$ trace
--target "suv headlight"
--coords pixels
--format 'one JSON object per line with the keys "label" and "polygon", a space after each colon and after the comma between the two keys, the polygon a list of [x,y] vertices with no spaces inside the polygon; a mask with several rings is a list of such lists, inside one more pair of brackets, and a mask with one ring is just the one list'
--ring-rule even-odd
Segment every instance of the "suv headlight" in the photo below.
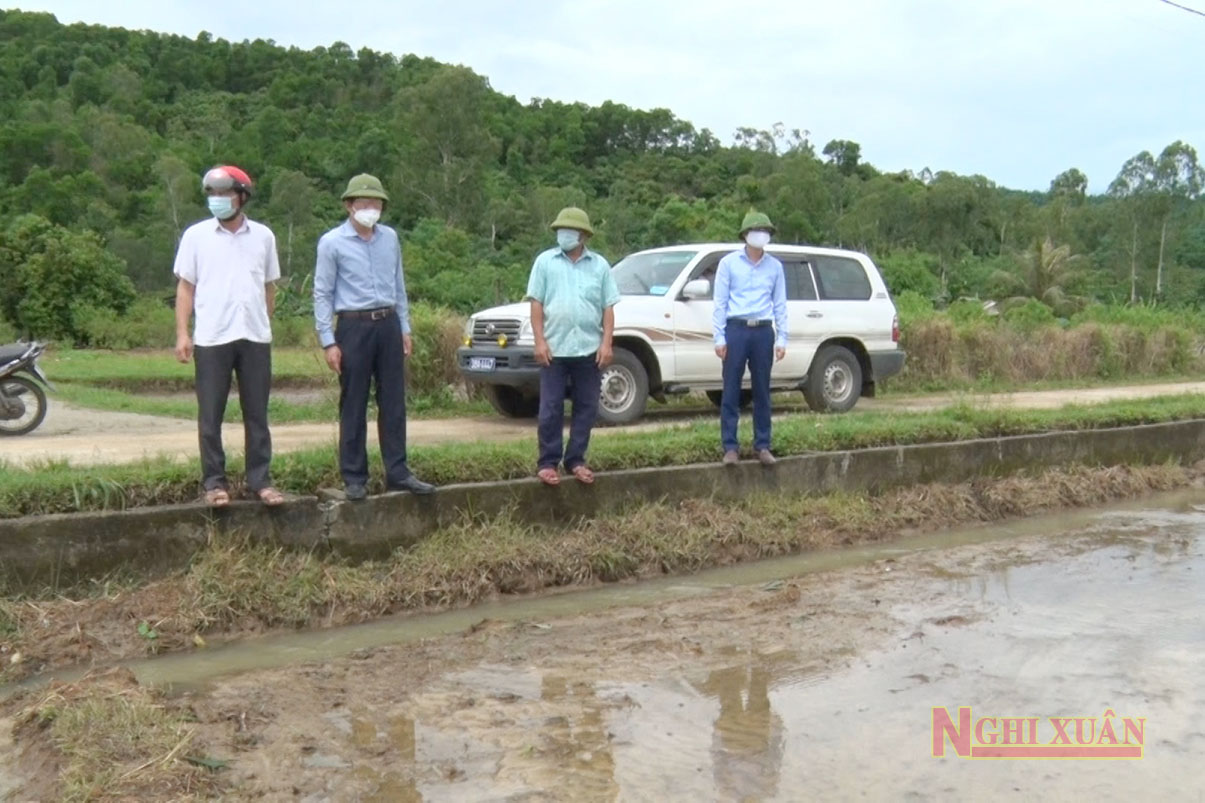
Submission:
{"label": "suv headlight", "polygon": [[530,319],[526,319],[522,324],[519,331],[518,340],[534,340],[534,332],[531,321]]}
{"label": "suv headlight", "polygon": [[472,345],[472,341],[474,325],[474,317],[469,317],[466,323],[462,340],[463,345],[467,347]]}

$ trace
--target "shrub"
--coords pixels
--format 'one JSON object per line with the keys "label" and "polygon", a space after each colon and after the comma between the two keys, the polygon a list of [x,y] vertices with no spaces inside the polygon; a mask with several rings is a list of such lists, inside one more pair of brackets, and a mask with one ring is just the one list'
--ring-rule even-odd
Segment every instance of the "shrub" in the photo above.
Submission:
{"label": "shrub", "polygon": [[175,345],[175,310],[158,297],[144,296],[133,303],[124,315],[110,309],[89,308],[78,316],[79,339],[94,348],[121,350],[145,347],[170,348]]}
{"label": "shrub", "polygon": [[461,381],[456,359],[456,350],[461,344],[466,319],[445,308],[432,306],[424,303],[411,304],[410,313],[414,351],[407,365],[409,370],[408,383],[411,392],[420,395],[436,394],[446,392]]}
{"label": "shrub", "polygon": [[1058,325],[1058,321],[1050,307],[1038,300],[1030,298],[1018,304],[1013,305],[1006,310],[1003,317],[1007,324],[1021,331],[1033,331],[1040,328]]}
{"label": "shrub", "polygon": [[99,236],[93,232],[71,231],[35,215],[23,215],[15,220],[0,236],[0,309],[4,316],[19,330],[40,337],[87,344],[83,324],[96,310],[123,314],[135,299],[135,290],[126,275],[124,262],[106,250]]}
{"label": "shrub", "polygon": [[894,300],[902,329],[922,321],[930,320],[937,314],[930,298],[917,292],[909,290],[899,294]]}

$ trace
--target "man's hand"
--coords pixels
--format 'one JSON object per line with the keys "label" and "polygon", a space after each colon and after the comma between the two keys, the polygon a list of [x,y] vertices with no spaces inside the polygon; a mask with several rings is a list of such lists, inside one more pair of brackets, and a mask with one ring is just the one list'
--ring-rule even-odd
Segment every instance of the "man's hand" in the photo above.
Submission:
{"label": "man's hand", "polygon": [[334,373],[341,374],[342,351],[338,345],[332,345],[324,348],[324,354],[327,364]]}
{"label": "man's hand", "polygon": [[402,334],[403,348],[404,357],[408,358],[413,354],[413,342],[410,334]]}
{"label": "man's hand", "polygon": [[602,343],[597,352],[597,364],[600,369],[606,368],[613,361],[613,351],[611,343]]}
{"label": "man's hand", "polygon": [[552,354],[549,346],[546,340],[542,339],[537,341],[534,352],[534,359],[541,365],[546,366],[550,366],[552,362]]}
{"label": "man's hand", "polygon": [[786,351],[785,347],[776,347],[775,351],[775,355],[776,361],[782,361],[786,355]]}
{"label": "man's hand", "polygon": [[193,353],[193,342],[187,334],[180,334],[177,338],[177,342],[175,348],[175,355],[178,361],[185,364],[191,360]]}
{"label": "man's hand", "polygon": [[728,350],[726,344],[724,345],[719,345],[715,347],[715,352],[718,357],[722,360],[726,359]]}

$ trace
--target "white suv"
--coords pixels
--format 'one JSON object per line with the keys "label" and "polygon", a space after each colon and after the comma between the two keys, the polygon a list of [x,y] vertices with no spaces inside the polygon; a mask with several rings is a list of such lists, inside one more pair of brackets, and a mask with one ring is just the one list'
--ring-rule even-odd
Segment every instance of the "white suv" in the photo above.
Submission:
{"label": "white suv", "polygon": [[[613,275],[622,297],[615,309],[614,360],[602,377],[600,418],[612,424],[639,420],[650,396],[664,403],[667,396],[701,390],[718,406],[722,389],[721,364],[713,349],[712,282],[720,258],[743,247],[742,243],[678,245],[642,251],[626,257],[613,267]],[[873,396],[876,382],[899,372],[904,363],[896,311],[879,271],[866,254],[843,250],[772,244],[766,249],[784,264],[790,332],[785,359],[774,364],[770,380],[775,390],[800,389],[813,410],[839,412],[851,409],[862,395]],[[534,342],[527,302],[486,309],[470,317],[457,361],[465,379],[482,385],[494,408],[508,417],[531,417],[538,411],[539,366],[533,358]],[[741,403],[747,403],[751,394],[747,389]]]}

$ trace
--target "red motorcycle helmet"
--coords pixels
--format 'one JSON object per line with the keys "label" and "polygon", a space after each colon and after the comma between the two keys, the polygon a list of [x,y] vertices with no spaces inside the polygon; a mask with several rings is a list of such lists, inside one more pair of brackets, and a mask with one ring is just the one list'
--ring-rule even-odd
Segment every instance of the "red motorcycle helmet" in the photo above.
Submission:
{"label": "red motorcycle helmet", "polygon": [[217,192],[235,191],[247,198],[252,195],[253,183],[248,174],[240,168],[232,165],[224,165],[211,168],[202,178],[202,192],[210,190]]}

